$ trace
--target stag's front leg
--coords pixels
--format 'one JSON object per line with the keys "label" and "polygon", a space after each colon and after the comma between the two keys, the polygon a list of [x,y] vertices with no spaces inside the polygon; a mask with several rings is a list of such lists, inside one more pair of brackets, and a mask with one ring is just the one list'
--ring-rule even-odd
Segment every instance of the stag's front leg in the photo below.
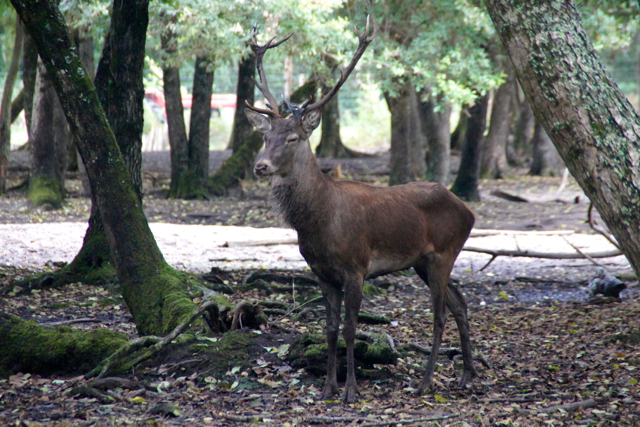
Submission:
{"label": "stag's front leg", "polygon": [[362,299],[362,292],[363,278],[357,278],[345,283],[345,317],[343,331],[343,336],[345,340],[347,351],[347,376],[345,386],[345,392],[343,397],[343,401],[349,403],[355,402],[358,390],[355,374],[354,345],[358,315]]}
{"label": "stag's front leg", "polygon": [[323,392],[322,396],[322,400],[331,400],[334,395],[339,392],[337,380],[337,372],[336,368],[337,360],[337,343],[339,334],[340,316],[340,310],[342,302],[341,291],[330,284],[322,283],[322,292],[326,303],[327,315],[326,324],[327,346],[328,357],[327,360],[327,373]]}

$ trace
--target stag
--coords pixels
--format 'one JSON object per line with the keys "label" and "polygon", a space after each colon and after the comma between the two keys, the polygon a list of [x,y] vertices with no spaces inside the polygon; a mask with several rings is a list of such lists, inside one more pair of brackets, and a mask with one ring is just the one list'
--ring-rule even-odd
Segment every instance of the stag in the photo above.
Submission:
{"label": "stag", "polygon": [[274,42],[275,37],[261,47],[256,43],[254,29],[253,48],[256,55],[259,80],[256,84],[267,100],[267,109],[257,108],[248,104],[245,112],[249,120],[264,136],[265,147],[254,168],[256,176],[270,177],[274,199],[285,221],[297,231],[300,252],[319,279],[327,310],[326,329],[328,348],[327,374],[322,399],[327,400],[339,391],[336,373],[337,346],[342,300],[345,307],[343,334],[347,349],[347,374],[343,402],[354,402],[358,393],[354,361],[354,342],[364,280],[412,267],[430,289],[434,318],[434,336],[431,355],[418,391],[420,395],[431,387],[445,322],[445,304],[453,314],[459,330],[463,361],[462,386],[477,376],[473,366],[466,303],[460,292],[448,282],[455,261],[469,235],[474,223],[474,216],[465,204],[440,184],[421,182],[382,188],[349,181],[335,181],[321,172],[309,144],[309,136],[320,123],[321,109],[337,92],[350,74],[377,32],[375,21],[371,29],[368,18],[365,31],[362,35],[355,29],[359,42],[356,53],[334,87],[321,99],[314,103],[307,101],[300,105],[287,104],[290,113],[286,118],[280,114],[276,100],[269,90],[262,63],[264,53],[290,37]]}

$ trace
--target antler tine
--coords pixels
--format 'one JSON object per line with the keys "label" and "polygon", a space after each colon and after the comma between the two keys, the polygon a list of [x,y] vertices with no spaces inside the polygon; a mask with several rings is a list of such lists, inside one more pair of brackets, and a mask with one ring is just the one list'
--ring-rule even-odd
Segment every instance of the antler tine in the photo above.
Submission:
{"label": "antler tine", "polygon": [[262,62],[264,54],[268,49],[278,46],[290,38],[293,34],[293,32],[282,39],[274,43],[275,37],[271,38],[268,42],[261,46],[257,44],[256,36],[257,30],[257,26],[254,25],[252,37],[252,49],[256,56],[256,67],[258,72],[260,83],[258,83],[254,78],[254,83],[266,98],[268,102],[267,105],[270,110],[261,109],[248,105],[250,109],[265,114],[275,117],[281,117],[279,113],[277,100],[269,90],[266,76]]}
{"label": "antler tine", "polygon": [[[354,25],[354,30],[359,40],[359,44],[357,50],[347,68],[341,70],[341,74],[340,78],[334,87],[320,100],[308,106],[305,110],[307,112],[320,108],[326,104],[337,92],[347,79],[355,67],[357,63],[367,48],[374,38],[378,31],[378,26],[374,18],[367,16],[367,20],[365,30],[362,35]],[[370,30],[370,21],[373,20],[373,29],[370,35],[368,35]]]}

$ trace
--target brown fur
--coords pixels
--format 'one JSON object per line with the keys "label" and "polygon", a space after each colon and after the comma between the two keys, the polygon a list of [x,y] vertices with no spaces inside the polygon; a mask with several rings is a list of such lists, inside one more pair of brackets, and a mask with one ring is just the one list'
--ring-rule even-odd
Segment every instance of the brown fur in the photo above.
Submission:
{"label": "brown fur", "polygon": [[474,222],[474,216],[466,205],[445,188],[437,183],[416,182],[399,186],[382,188],[349,181],[335,181],[321,172],[310,148],[308,138],[319,122],[319,113],[312,111],[299,120],[276,118],[270,119],[251,111],[246,111],[249,119],[265,136],[265,150],[256,163],[255,174],[271,176],[274,197],[284,218],[298,233],[300,252],[320,280],[327,307],[328,370],[322,399],[330,399],[338,390],[336,375],[336,356],[341,304],[344,298],[345,314],[343,333],[347,347],[347,377],[344,400],[353,403],[357,393],[353,352],[357,317],[362,298],[362,288],[364,279],[412,267],[431,289],[434,317],[434,340],[430,359],[419,392],[430,388],[444,326],[446,304],[454,315],[460,334],[464,365],[462,385],[476,376],[472,360],[466,304],[460,292],[448,283],[453,264],[468,237]]}

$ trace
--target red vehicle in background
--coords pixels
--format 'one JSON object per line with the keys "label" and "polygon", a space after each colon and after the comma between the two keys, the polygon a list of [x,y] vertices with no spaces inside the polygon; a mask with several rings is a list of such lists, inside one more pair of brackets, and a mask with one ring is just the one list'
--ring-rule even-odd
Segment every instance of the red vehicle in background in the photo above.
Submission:
{"label": "red vehicle in background", "polygon": [[[212,94],[211,103],[211,108],[212,112],[220,117],[220,110],[223,108],[236,108],[236,94]],[[166,105],[163,92],[155,89],[145,89],[145,99],[154,104],[158,110],[162,110],[162,117],[166,117]],[[186,94],[182,96],[182,104],[185,109],[191,109],[193,96],[190,94]]]}

